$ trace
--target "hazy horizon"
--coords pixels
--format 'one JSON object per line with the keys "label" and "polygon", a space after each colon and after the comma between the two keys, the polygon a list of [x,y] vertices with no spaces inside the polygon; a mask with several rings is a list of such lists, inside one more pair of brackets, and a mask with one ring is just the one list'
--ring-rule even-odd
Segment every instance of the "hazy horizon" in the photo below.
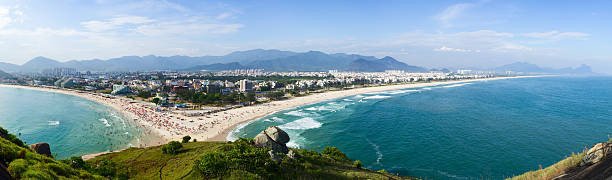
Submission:
{"label": "hazy horizon", "polygon": [[408,64],[433,68],[442,67],[491,67],[518,62],[526,62],[553,68],[576,67],[582,64],[590,65],[595,72],[612,73],[612,52],[607,42],[612,40],[608,34],[611,26],[605,23],[611,16],[608,9],[612,3],[608,1],[576,2],[538,1],[441,1],[431,2],[409,1],[387,1],[383,2],[361,1],[319,1],[297,2],[267,1],[176,1],[155,0],[141,1],[100,0],[94,1],[10,1],[0,1],[0,61],[20,65],[36,57],[41,56],[60,61],[95,59],[107,59],[125,56],[170,56],[179,55],[192,56],[223,55],[236,51],[256,49],[274,49],[299,52],[316,51],[365,55],[379,58],[390,56]]}

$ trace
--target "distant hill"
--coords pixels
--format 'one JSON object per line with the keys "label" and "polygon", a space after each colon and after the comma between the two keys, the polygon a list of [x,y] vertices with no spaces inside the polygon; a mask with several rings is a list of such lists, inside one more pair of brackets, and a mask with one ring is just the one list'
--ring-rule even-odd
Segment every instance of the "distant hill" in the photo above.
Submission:
{"label": "distant hill", "polygon": [[0,71],[0,78],[12,78],[13,76],[12,75],[1,70]]}
{"label": "distant hill", "polygon": [[[316,71],[339,70],[372,71],[381,71],[393,69],[397,69],[415,72],[421,72],[426,71],[424,68],[408,65],[389,57],[378,59],[376,57],[342,53],[328,54],[318,51],[312,51],[300,53],[288,51],[256,49],[255,50],[241,51],[233,52],[224,56],[204,56],[200,57],[178,56],[172,56],[168,57],[151,55],[147,56],[127,56],[105,60],[96,59],[88,60],[73,60],[66,62],[61,62],[51,59],[43,57],[37,57],[20,66],[7,63],[0,63],[0,69],[9,72],[40,72],[45,69],[60,67],[76,68],[80,71],[146,71],[169,70],[196,71],[207,70],[211,71],[228,70],[242,68],[254,68],[263,69],[266,71]],[[374,63],[374,66],[367,65],[367,63]],[[361,62],[362,60],[372,62]]]}
{"label": "distant hill", "polygon": [[571,68],[571,67],[559,69],[547,68],[541,67],[537,65],[528,63],[526,62],[517,62],[515,63],[509,64],[495,68],[493,70],[499,73],[508,71],[528,73],[535,74],[549,73],[552,74],[593,74],[592,70],[591,69],[588,65],[584,65],[584,64],[576,68]]}

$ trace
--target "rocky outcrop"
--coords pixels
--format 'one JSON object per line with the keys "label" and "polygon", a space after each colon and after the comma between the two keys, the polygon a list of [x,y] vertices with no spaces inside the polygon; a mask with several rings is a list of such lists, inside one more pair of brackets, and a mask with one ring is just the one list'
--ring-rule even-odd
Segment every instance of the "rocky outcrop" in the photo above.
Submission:
{"label": "rocky outcrop", "polygon": [[594,164],[599,162],[603,159],[607,157],[611,152],[612,154],[612,144],[608,143],[598,143],[593,147],[588,150],[585,154],[580,164],[580,166],[586,166]]}
{"label": "rocky outcrop", "polygon": [[47,143],[36,143],[38,144],[33,144],[29,146],[30,148],[31,149],[37,153],[42,155],[46,155],[48,157],[52,157],[52,155],[49,144]]}
{"label": "rocky outcrop", "polygon": [[585,152],[580,164],[576,167],[571,168],[561,175],[552,180],[571,180],[594,179],[605,179],[607,180],[612,179],[612,158],[608,157],[612,155],[612,143],[599,143],[594,146]]}
{"label": "rocky outcrop", "polygon": [[290,139],[287,133],[275,126],[271,126],[257,135],[254,139],[256,147],[271,148],[272,149],[268,152],[273,160],[277,161],[280,160],[280,156],[277,155],[277,153],[288,154],[289,150],[286,145],[286,144]]}

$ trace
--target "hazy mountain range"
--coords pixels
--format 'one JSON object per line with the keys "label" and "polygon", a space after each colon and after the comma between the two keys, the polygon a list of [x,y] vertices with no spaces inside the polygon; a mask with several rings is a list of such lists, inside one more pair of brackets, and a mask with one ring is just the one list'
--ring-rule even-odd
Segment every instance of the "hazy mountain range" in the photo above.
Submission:
{"label": "hazy mountain range", "polygon": [[22,65],[18,65],[6,63],[0,63],[0,69],[9,72],[39,72],[44,69],[60,67],[76,68],[80,71],[145,71],[168,70],[178,70],[191,71],[210,70],[214,71],[221,70],[229,70],[241,68],[252,68],[263,69],[267,71],[321,71],[334,70],[373,71],[396,70],[403,70],[413,72],[424,72],[429,71],[425,68],[407,65],[390,57],[379,59],[372,56],[364,56],[360,55],[339,53],[335,54],[328,54],[317,51],[312,51],[301,53],[287,51],[255,49],[247,51],[237,51],[224,56],[203,56],[199,57],[179,56],[173,56],[167,57],[150,55],[141,57],[137,56],[127,56],[105,60],[96,59],[90,60],[73,60],[65,62],[61,62],[43,57],[37,57],[29,61]]}
{"label": "hazy mountain range", "polygon": [[[199,71],[203,70],[214,71],[252,68],[263,69],[267,71],[320,71],[335,70],[346,71],[379,72],[387,70],[403,70],[409,72],[426,72],[431,71],[423,67],[409,65],[388,56],[380,59],[373,56],[367,56],[341,53],[329,54],[317,51],[302,52],[302,53],[289,51],[256,49],[245,51],[238,51],[222,56],[203,56],[199,57],[179,56],[127,56],[105,60],[96,59],[90,60],[74,60],[62,62],[43,57],[37,57],[21,65],[0,62],[0,70],[12,73],[17,72],[40,72],[45,69],[60,67],[76,68],[80,71],[153,71],[164,70],[187,71]],[[575,69],[571,68],[557,69],[543,68],[533,64],[519,62],[491,69],[479,69],[500,72],[509,71],[531,73],[551,73],[572,74],[591,73],[590,67],[584,65]]]}
{"label": "hazy mountain range", "polygon": [[11,78],[12,76],[12,75],[1,70],[0,71],[0,78]]}

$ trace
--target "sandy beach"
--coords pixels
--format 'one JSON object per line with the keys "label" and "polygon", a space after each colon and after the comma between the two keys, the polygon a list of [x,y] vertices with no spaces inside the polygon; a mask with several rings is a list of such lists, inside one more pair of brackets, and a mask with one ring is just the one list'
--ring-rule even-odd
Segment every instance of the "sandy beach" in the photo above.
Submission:
{"label": "sandy beach", "polygon": [[64,89],[58,89],[43,87],[38,87],[11,85],[0,85],[5,87],[24,88],[73,95],[91,100],[108,106],[120,112],[127,118],[133,120],[143,127],[147,129],[149,140],[139,145],[141,147],[155,146],[166,143],[172,140],[180,140],[184,136],[188,135],[199,141],[225,141],[230,131],[231,131],[239,125],[265,116],[274,112],[328,100],[361,94],[392,90],[449,84],[470,82],[517,78],[536,77],[534,76],[518,76],[516,77],[503,77],[436,82],[393,85],[360,88],[345,90],[324,92],[301,97],[297,97],[284,100],[227,110],[204,116],[196,117],[189,117],[170,112],[159,112],[155,111],[155,106],[151,103],[138,102],[119,97],[109,97],[97,94]]}

